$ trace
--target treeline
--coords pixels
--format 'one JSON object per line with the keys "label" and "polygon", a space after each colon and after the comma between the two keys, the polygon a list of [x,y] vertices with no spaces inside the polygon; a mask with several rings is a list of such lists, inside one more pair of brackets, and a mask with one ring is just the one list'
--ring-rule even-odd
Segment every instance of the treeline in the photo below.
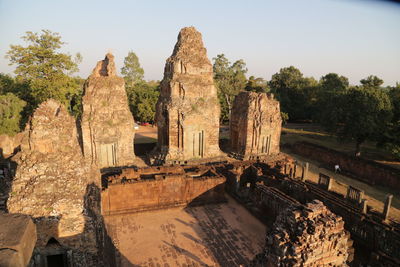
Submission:
{"label": "treeline", "polygon": [[[283,121],[318,122],[329,132],[344,140],[354,140],[357,154],[360,150],[360,145],[367,140],[375,142],[400,158],[400,83],[393,87],[383,87],[383,80],[373,75],[361,80],[359,85],[350,85],[347,78],[335,73],[329,73],[317,80],[312,77],[304,77],[300,70],[292,66],[284,68],[272,76],[270,81],[255,76],[246,77],[247,69],[244,60],[238,60],[232,63],[222,53],[213,58],[214,79],[221,106],[221,123],[227,123],[235,96],[242,90],[260,92],[273,93],[280,102]],[[81,102],[84,79],[74,75],[82,58],[79,53],[75,57],[59,51],[64,44],[59,34],[46,30],[39,33],[27,32],[23,38],[27,46],[11,45],[7,54],[10,64],[16,66],[14,77],[0,73],[0,134],[12,135],[20,131],[33,111],[40,103],[49,98],[54,98],[65,104],[72,115],[79,119],[82,111]],[[125,58],[121,73],[125,80],[130,109],[136,121],[154,123],[155,107],[160,91],[159,81],[144,81],[144,72],[135,53],[131,51]]]}

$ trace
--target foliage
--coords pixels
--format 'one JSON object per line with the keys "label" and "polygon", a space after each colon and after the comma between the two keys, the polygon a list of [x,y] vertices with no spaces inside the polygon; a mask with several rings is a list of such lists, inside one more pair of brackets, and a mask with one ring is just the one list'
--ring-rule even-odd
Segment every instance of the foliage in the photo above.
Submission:
{"label": "foliage", "polygon": [[366,78],[361,80],[360,82],[364,88],[373,88],[377,89],[383,84],[383,80],[379,78],[376,76],[371,75]]}
{"label": "foliage", "polygon": [[282,124],[286,124],[289,119],[289,115],[288,114],[284,112],[280,112],[282,120]]}
{"label": "foliage", "polygon": [[400,85],[398,82],[395,87],[390,88],[388,95],[391,101],[392,105],[392,113],[393,115],[392,120],[385,129],[384,134],[381,139],[380,142],[386,149],[396,157],[400,160]]}
{"label": "foliage", "polygon": [[214,79],[215,83],[218,90],[218,96],[220,101],[221,107],[221,120],[226,121],[229,119],[232,108],[233,101],[236,95],[242,90],[246,87],[247,81],[245,74],[247,73],[246,63],[242,60],[238,60],[231,64],[224,54],[220,54],[215,58],[213,58],[214,64],[213,63]]}
{"label": "foliage", "polygon": [[20,127],[21,113],[26,104],[26,102],[22,100],[13,94],[12,93],[8,93],[4,95],[0,95],[0,134],[4,134],[13,135],[20,131]]}
{"label": "foliage", "polygon": [[356,144],[356,155],[360,155],[360,145],[368,139],[377,141],[382,133],[382,129],[385,129],[390,121],[392,116],[392,106],[389,98],[387,94],[379,89],[359,87],[351,87],[347,93],[342,95],[340,102],[341,108],[339,115],[339,124],[337,127],[336,133],[339,137],[350,140],[354,140]]}
{"label": "foliage", "polygon": [[136,86],[134,85],[143,81],[144,74],[144,70],[140,67],[139,59],[133,51],[129,51],[127,56],[125,57],[124,62],[124,67],[121,68],[121,73],[125,80],[127,87],[131,87]]}
{"label": "foliage", "polygon": [[335,132],[337,126],[340,121],[339,115],[343,113],[342,109],[343,107],[341,103],[343,96],[347,91],[349,86],[348,78],[339,75],[335,73],[329,73],[321,78],[317,95],[317,112],[315,112],[314,118],[326,129],[331,132]]}
{"label": "foliage", "polygon": [[153,123],[155,116],[155,109],[159,94],[159,83],[152,82],[148,82],[141,81],[143,82],[138,83],[133,87],[127,87],[127,91],[130,109],[135,119],[135,120],[143,122],[149,122]]}
{"label": "foliage", "polygon": [[15,73],[17,82],[20,86],[13,91],[20,97],[29,103],[28,109],[32,111],[36,106],[47,99],[52,98],[58,100],[71,109],[70,102],[77,95],[79,95],[80,85],[71,75],[78,71],[78,64],[82,58],[78,52],[74,61],[70,55],[58,51],[65,43],[61,41],[61,36],[48,30],[42,30],[41,33],[35,33],[28,31],[22,38],[27,44],[27,46],[15,45],[11,45],[6,57],[10,60],[10,65],[16,65]]}
{"label": "foliage", "polygon": [[250,91],[260,93],[265,93],[269,92],[269,89],[268,82],[264,80],[264,79],[260,77],[256,78],[254,76],[250,76],[246,84],[245,89],[246,91]]}
{"label": "foliage", "polygon": [[310,120],[313,112],[317,87],[317,81],[312,78],[303,77],[303,74],[296,67],[291,66],[289,67],[283,68],[277,73],[273,75],[269,83],[271,90],[277,97],[281,105],[281,111],[287,113],[291,120]]}

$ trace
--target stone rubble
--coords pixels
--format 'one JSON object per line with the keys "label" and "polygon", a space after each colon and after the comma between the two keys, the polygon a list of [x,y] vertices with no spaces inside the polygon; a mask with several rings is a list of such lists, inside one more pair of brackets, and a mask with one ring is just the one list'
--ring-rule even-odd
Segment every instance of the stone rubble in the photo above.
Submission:
{"label": "stone rubble", "polygon": [[263,254],[267,267],[278,266],[348,266],[346,262],[348,260],[351,244],[350,235],[344,228],[344,222],[341,217],[336,215],[328,210],[321,201],[315,200],[304,206],[291,206],[280,214],[273,225],[273,229],[267,234],[265,250]]}

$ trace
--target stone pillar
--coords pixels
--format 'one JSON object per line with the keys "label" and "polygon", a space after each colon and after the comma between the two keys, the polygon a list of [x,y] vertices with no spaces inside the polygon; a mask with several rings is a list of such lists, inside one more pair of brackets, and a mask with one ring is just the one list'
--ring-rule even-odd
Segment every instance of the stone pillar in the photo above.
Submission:
{"label": "stone pillar", "polygon": [[387,220],[389,215],[391,204],[393,196],[394,195],[388,194],[386,197],[386,199],[384,207],[383,216],[384,220]]}
{"label": "stone pillar", "polygon": [[367,201],[368,203],[367,199],[363,199],[362,204],[362,212],[363,214],[367,214],[367,207],[368,209]]}
{"label": "stone pillar", "polygon": [[306,181],[308,174],[309,164],[310,163],[306,162],[303,167],[302,180],[302,181]]}
{"label": "stone pillar", "polygon": [[328,181],[327,190],[330,191],[333,185],[333,183],[335,180],[333,178],[329,177]]}

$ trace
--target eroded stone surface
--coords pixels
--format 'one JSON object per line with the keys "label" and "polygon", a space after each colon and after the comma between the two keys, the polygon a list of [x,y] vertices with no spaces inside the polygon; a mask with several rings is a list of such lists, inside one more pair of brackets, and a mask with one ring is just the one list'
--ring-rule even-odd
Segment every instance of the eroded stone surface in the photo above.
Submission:
{"label": "eroded stone surface", "polygon": [[207,57],[206,50],[203,44],[201,33],[197,31],[194,27],[188,27],[181,30],[172,55],[167,60],[164,71],[164,77],[161,83],[161,91],[159,99],[156,106],[156,117],[158,128],[158,148],[163,154],[160,160],[168,162],[194,160],[198,159],[220,157],[219,143],[219,122],[220,108],[217,96],[217,91],[213,81],[213,73],[211,63]]}
{"label": "eroded stone surface", "polygon": [[25,130],[20,152],[11,159],[17,163],[17,168],[7,205],[9,212],[27,214],[33,218],[37,227],[38,240],[37,245],[39,254],[45,252],[49,239],[54,238],[62,248],[73,250],[75,263],[78,266],[97,262],[98,250],[96,239],[96,233],[101,233],[100,205],[98,200],[92,202],[92,198],[99,198],[99,186],[97,180],[100,174],[91,168],[90,164],[83,156],[79,145],[75,120],[59,102],[52,100],[48,100],[40,105],[34,113]]}
{"label": "eroded stone surface", "polygon": [[288,208],[279,215],[274,223],[271,231],[267,234],[265,251],[263,257],[267,267],[280,266],[347,266],[346,262],[349,256],[350,240],[350,235],[344,228],[344,222],[341,217],[334,214],[327,209],[320,200],[315,200],[305,206],[292,206]]}
{"label": "eroded stone surface", "polygon": [[134,122],[133,117],[129,109],[125,86],[124,79],[116,75],[114,56],[108,52],[104,60],[98,62],[92,73],[86,81],[84,87],[82,123],[82,137],[85,157],[91,160],[92,163],[100,167],[119,166],[123,166],[133,164],[135,158],[134,151]]}
{"label": "eroded stone surface", "polygon": [[280,150],[279,149],[281,129],[282,119],[281,119],[279,102],[274,99],[272,95],[264,93],[246,92],[241,92],[235,99],[231,115],[230,126],[230,134],[231,148],[232,152],[236,153],[245,159],[254,158],[258,156],[278,154]]}

